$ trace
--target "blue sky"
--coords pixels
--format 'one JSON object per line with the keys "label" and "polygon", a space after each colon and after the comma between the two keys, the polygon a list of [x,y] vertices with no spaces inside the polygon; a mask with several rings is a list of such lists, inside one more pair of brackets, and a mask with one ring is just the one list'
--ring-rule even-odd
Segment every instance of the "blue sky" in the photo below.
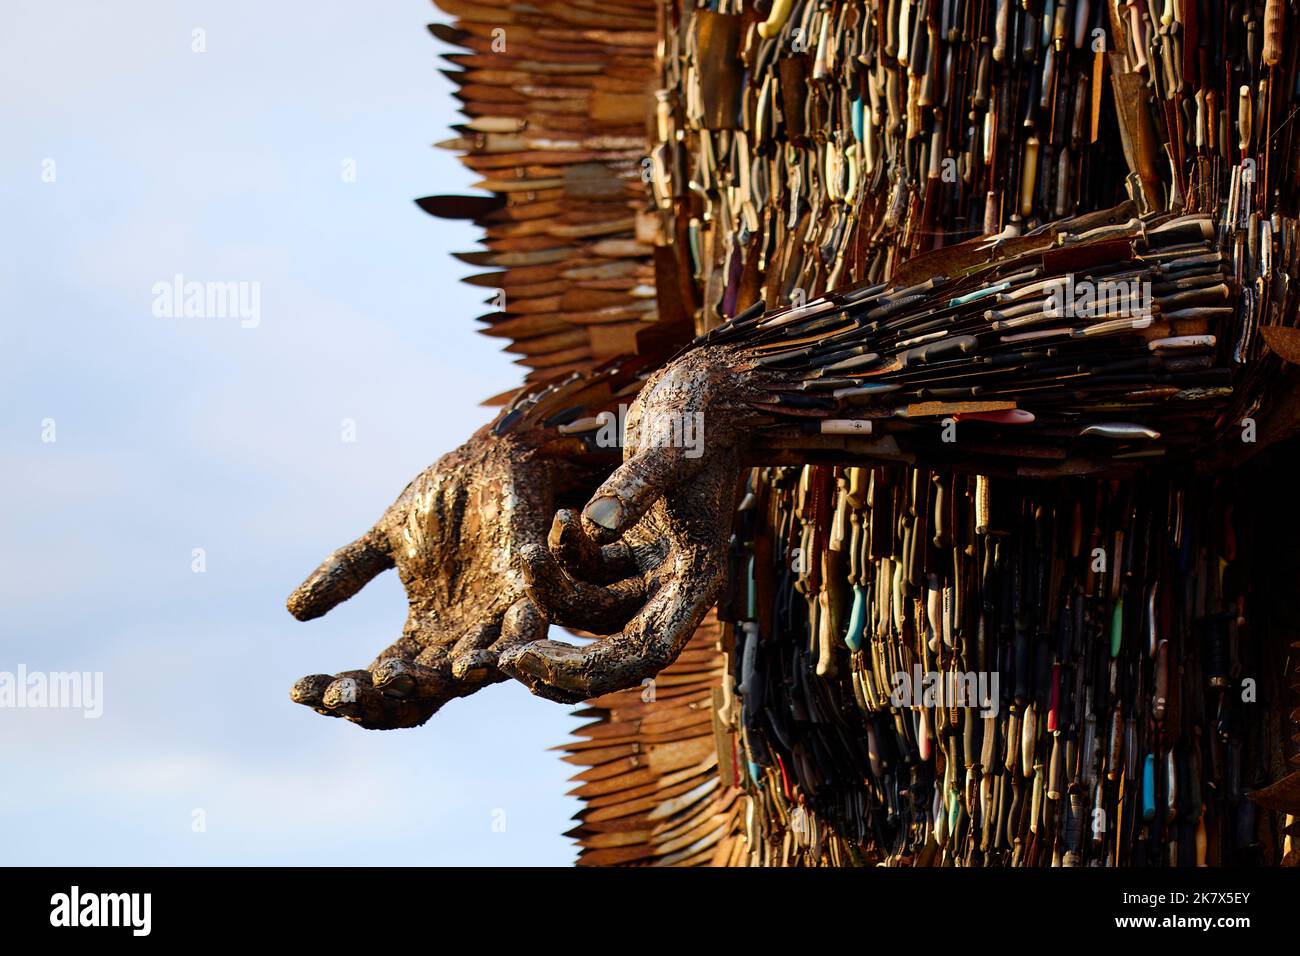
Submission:
{"label": "blue sky", "polygon": [[[283,598],[331,550],[367,528],[411,478],[492,416],[478,401],[518,383],[522,371],[474,328],[484,294],[456,281],[469,270],[448,255],[474,246],[474,226],[431,219],[411,202],[421,195],[465,191],[472,178],[451,155],[431,148],[459,115],[425,24],[443,16],[425,2],[5,2],[0,35],[0,110],[7,144],[0,157],[0,566],[0,671],[103,671],[104,716],[90,721],[75,711],[0,708],[0,864],[568,864],[568,767],[549,751],[577,721],[512,683],[451,704],[420,730],[371,733],[291,704],[286,693],[297,676],[363,666],[399,633],[406,609],[397,577],[387,574],[324,619],[301,625],[284,611]],[[238,318],[156,318],[152,288],[179,273],[192,280],[260,283],[260,324],[244,329]],[[206,573],[191,571],[193,549],[205,549]],[[356,442],[342,441],[342,420],[354,421]],[[54,419],[56,442],[41,441],[45,420]],[[204,30],[206,52],[193,52],[194,29]],[[355,163],[356,182],[344,182],[344,162]],[[207,830],[194,832],[194,810],[202,810]]]}

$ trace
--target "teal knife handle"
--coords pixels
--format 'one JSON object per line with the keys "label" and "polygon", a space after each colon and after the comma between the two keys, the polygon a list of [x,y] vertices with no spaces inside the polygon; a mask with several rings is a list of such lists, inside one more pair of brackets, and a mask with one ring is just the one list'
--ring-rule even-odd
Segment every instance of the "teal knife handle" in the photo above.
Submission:
{"label": "teal knife handle", "polygon": [[1111,618],[1110,637],[1111,641],[1110,650],[1112,659],[1118,657],[1122,646],[1123,632],[1123,597],[1116,599]]}
{"label": "teal knife handle", "polygon": [[1153,753],[1147,753],[1144,759],[1142,775],[1142,817],[1145,823],[1153,821],[1155,816],[1155,758]]}
{"label": "teal knife handle", "polygon": [[861,647],[865,624],[865,589],[860,585],[854,584],[854,595],[845,642],[851,651],[858,651]]}

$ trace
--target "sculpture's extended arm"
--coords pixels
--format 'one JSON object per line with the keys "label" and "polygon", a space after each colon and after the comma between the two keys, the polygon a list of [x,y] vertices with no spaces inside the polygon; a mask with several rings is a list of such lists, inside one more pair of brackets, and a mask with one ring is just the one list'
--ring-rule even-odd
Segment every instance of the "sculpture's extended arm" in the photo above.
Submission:
{"label": "sculpture's extended arm", "polygon": [[[959,247],[932,258],[930,276],[901,287],[861,289],[774,314],[740,316],[649,379],[633,407],[624,462],[599,488],[578,519],[563,513],[557,520],[550,551],[535,546],[524,550],[529,592],[543,612],[562,623],[613,635],[582,649],[554,642],[522,646],[508,655],[502,666],[546,693],[571,699],[629,686],[653,675],[674,658],[719,592],[738,479],[745,464],[807,461],[822,453],[841,461],[890,458],[990,474],[1052,475],[1133,471],[1161,457],[1186,455],[1232,461],[1244,451],[1242,419],[1257,413],[1261,383],[1281,366],[1260,342],[1261,315],[1288,325],[1295,308],[1284,282],[1244,294],[1232,273],[1232,260],[1217,248],[1212,216],[1136,222],[1069,224],[1004,245]],[[600,546],[610,555],[620,546],[633,556],[630,576],[604,588],[618,573],[574,558]],[[1260,426],[1260,432],[1276,439],[1295,429]]]}

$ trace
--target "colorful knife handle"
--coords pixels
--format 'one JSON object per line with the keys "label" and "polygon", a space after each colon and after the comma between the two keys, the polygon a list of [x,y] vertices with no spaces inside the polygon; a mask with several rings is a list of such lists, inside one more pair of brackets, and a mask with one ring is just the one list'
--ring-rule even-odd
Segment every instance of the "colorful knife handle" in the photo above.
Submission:
{"label": "colorful knife handle", "polygon": [[1058,733],[1053,738],[1049,768],[1046,795],[1049,800],[1054,801],[1061,799],[1063,789],[1063,777],[1065,754],[1065,745],[1062,741],[1062,735]]}
{"label": "colorful knife handle", "polygon": [[845,637],[845,643],[853,652],[861,649],[866,617],[866,590],[859,584],[854,584],[854,596],[847,631]]}
{"label": "colorful knife handle", "polygon": [[793,7],[793,0],[774,0],[769,16],[758,28],[759,35],[766,39],[770,39],[776,36],[782,29],[789,17]]}
{"label": "colorful knife handle", "polygon": [[1116,599],[1112,612],[1110,626],[1110,656],[1114,658],[1118,657],[1122,647],[1123,637],[1123,600],[1122,596]]}
{"label": "colorful knife handle", "polygon": [[1147,753],[1144,758],[1142,772],[1142,797],[1141,801],[1143,822],[1151,823],[1155,817],[1156,784],[1155,777],[1155,756],[1151,753]]}

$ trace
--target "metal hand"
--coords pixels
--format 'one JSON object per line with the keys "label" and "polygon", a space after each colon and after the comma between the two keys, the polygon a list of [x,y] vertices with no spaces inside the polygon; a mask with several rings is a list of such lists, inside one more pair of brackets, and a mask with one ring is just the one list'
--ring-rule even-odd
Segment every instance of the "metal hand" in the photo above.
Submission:
{"label": "metal hand", "polygon": [[320,616],[356,593],[379,573],[396,566],[409,600],[409,614],[401,636],[365,669],[304,676],[292,687],[291,698],[327,716],[342,717],[369,729],[419,726],[448,701],[507,678],[497,666],[499,654],[511,647],[537,640],[545,634],[545,622],[526,597],[515,555],[526,541],[542,541],[557,485],[567,476],[562,467],[511,437],[497,438],[485,430],[417,476],[371,529],[327,558],[287,599],[288,610],[303,622]]}
{"label": "metal hand", "polygon": [[595,492],[580,518],[568,510],[556,515],[547,546],[525,545],[521,551],[529,595],[552,623],[609,635],[583,648],[552,640],[520,645],[501,655],[500,668],[525,683],[538,695],[562,701],[576,701],[635,685],[653,676],[673,661],[716,599],[722,581],[737,486],[742,471],[738,458],[749,413],[745,400],[755,388],[707,349],[697,351],[657,372],[641,391],[628,416],[624,461]]}

